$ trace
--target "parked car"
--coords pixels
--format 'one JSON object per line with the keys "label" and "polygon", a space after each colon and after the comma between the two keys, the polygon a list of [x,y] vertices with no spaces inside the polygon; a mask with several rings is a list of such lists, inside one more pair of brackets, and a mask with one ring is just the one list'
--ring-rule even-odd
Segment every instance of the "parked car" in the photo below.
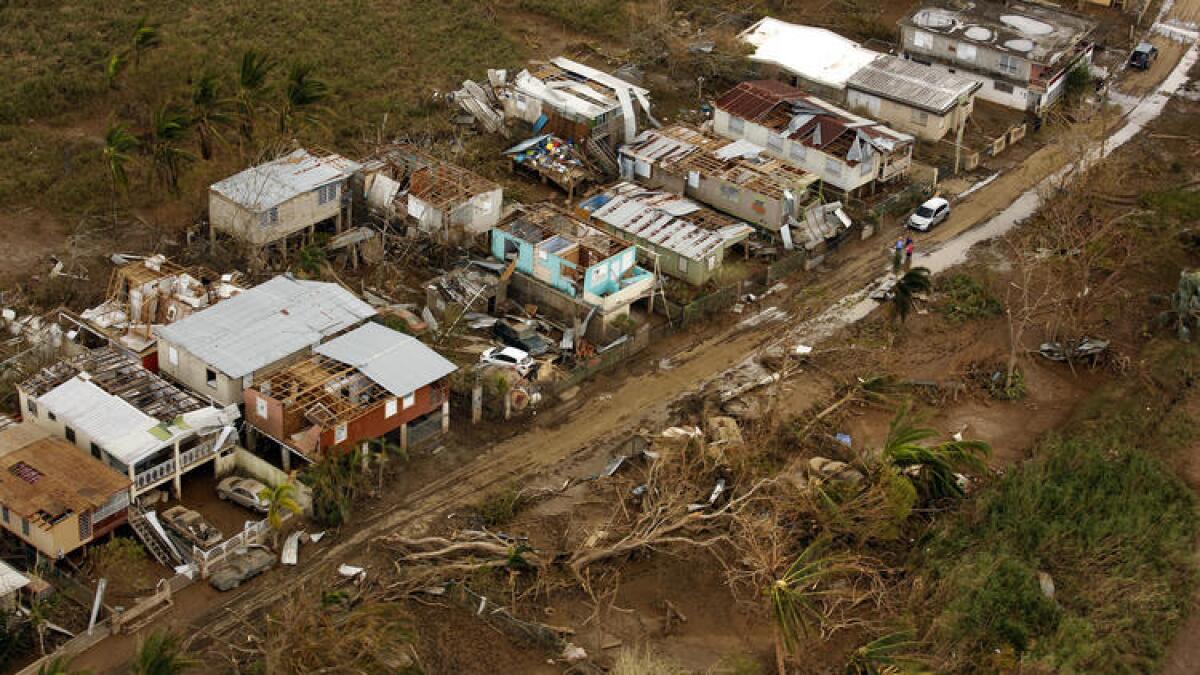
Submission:
{"label": "parked car", "polygon": [[1158,49],[1151,44],[1146,42],[1142,42],[1137,45],[1131,53],[1128,60],[1129,67],[1141,70],[1148,70],[1156,59],[1158,55]]}
{"label": "parked car", "polygon": [[939,197],[934,197],[923,203],[909,218],[908,226],[913,229],[924,232],[930,230],[945,220],[950,212],[950,204],[946,199]]}
{"label": "parked car", "polygon": [[268,503],[260,498],[260,494],[267,489],[265,485],[256,480],[234,476],[230,476],[222,480],[217,487],[217,492],[220,499],[231,501],[261,513],[268,512]]}
{"label": "parked car", "polygon": [[493,326],[493,333],[500,341],[509,346],[522,350],[531,356],[536,357],[545,354],[550,348],[549,343],[539,334],[530,322],[516,322],[500,319]]}
{"label": "parked car", "polygon": [[219,591],[227,591],[238,587],[243,582],[254,577],[273,566],[276,557],[272,552],[261,546],[250,546],[243,552],[237,553],[231,556],[210,575],[209,582],[212,587]]}
{"label": "parked car", "polygon": [[494,347],[482,352],[480,360],[482,364],[514,368],[523,376],[527,376],[534,368],[536,364],[528,353],[514,347]]}
{"label": "parked car", "polygon": [[210,548],[222,542],[224,538],[221,532],[209,523],[199,513],[180,505],[169,508],[161,514],[161,520],[165,526],[174,531],[186,540],[202,548]]}

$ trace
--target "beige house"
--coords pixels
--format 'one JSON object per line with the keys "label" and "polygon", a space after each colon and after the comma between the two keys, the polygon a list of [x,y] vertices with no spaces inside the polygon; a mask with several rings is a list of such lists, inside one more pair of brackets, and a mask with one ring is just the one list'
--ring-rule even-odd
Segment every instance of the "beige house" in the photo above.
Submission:
{"label": "beige house", "polygon": [[974,108],[975,95],[983,84],[978,80],[914,62],[885,54],[857,72],[846,82],[846,103],[848,107],[885,122],[893,128],[927,140],[936,141],[964,127]]}
{"label": "beige house", "polygon": [[295,235],[313,232],[318,224],[332,220],[338,233],[350,218],[350,203],[349,178],[360,169],[358,164],[338,155],[318,157],[300,149],[278,159],[249,169],[211,185],[209,193],[209,215],[212,237],[219,231],[257,248],[285,241]]}
{"label": "beige house", "polygon": [[[70,443],[52,436],[37,426],[26,423],[0,431],[0,526],[47,557],[57,559],[106,534],[125,522],[129,501],[129,479],[95,459],[83,455]],[[27,584],[6,571],[0,578],[0,597],[7,603],[8,594]]]}
{"label": "beige house", "polygon": [[169,325],[156,327],[160,372],[218,405],[240,405],[243,401],[243,391],[271,370],[308,356],[315,345],[360,323],[375,314],[374,309],[338,284],[300,280],[287,276],[278,276],[266,282]]}

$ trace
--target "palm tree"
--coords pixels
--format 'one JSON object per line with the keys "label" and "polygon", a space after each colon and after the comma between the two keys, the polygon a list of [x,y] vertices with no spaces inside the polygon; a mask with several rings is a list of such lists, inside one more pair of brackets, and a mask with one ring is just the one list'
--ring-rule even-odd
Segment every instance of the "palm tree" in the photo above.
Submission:
{"label": "palm tree", "polygon": [[142,16],[136,25],[131,37],[130,50],[133,56],[134,68],[138,67],[141,55],[145,52],[161,46],[161,36],[157,24],[149,24],[147,16]]}
{"label": "palm tree", "polygon": [[27,620],[38,641],[39,649],[42,656],[46,655],[46,650],[45,639],[49,621],[49,607],[44,601],[38,600],[34,600],[30,604]]}
{"label": "palm tree", "polygon": [[896,414],[889,427],[889,433],[882,453],[883,459],[911,478],[914,470],[918,480],[913,482],[931,499],[941,499],[949,497],[962,497],[964,493],[954,473],[958,470],[984,471],[987,467],[981,458],[990,454],[990,447],[986,442],[975,440],[953,440],[930,446],[922,443],[938,435],[934,429],[915,426],[909,407],[905,406]]}
{"label": "palm tree", "polygon": [[925,667],[924,660],[917,653],[921,644],[914,639],[912,631],[900,631],[884,635],[854,650],[849,657],[845,670],[846,675],[887,675],[923,671]]}
{"label": "palm tree", "polygon": [[892,292],[892,306],[894,314],[903,323],[915,305],[915,295],[927,293],[933,288],[929,269],[924,267],[917,267],[910,270],[897,280]]}
{"label": "palm tree", "polygon": [[121,124],[110,124],[106,132],[103,154],[108,170],[115,203],[117,195],[128,188],[128,177],[126,169],[127,165],[132,158],[132,154],[138,145],[138,140]]}
{"label": "palm tree", "polygon": [[214,142],[224,143],[225,139],[222,130],[233,122],[230,100],[222,96],[221,80],[214,73],[207,73],[200,76],[193,84],[191,101],[192,107],[192,122],[197,131],[201,156],[205,161],[212,158]]}
{"label": "palm tree", "polygon": [[252,139],[254,131],[254,122],[260,103],[265,97],[269,76],[276,64],[266,56],[253,50],[248,50],[242,56],[239,66],[235,99],[241,134],[244,140]]}
{"label": "palm tree", "polygon": [[181,147],[181,142],[185,140],[190,131],[191,119],[184,111],[174,105],[164,105],[155,110],[152,116],[149,135],[146,144],[160,182],[168,187],[172,194],[179,194],[179,179],[186,165],[195,160],[195,156]]}
{"label": "palm tree", "polygon": [[292,131],[299,123],[320,124],[317,115],[321,109],[320,105],[329,95],[328,85],[323,81],[313,76],[314,67],[310,64],[295,64],[289,70],[282,103],[279,113],[279,131],[285,133]]}
{"label": "palm tree", "polygon": [[113,52],[106,60],[104,64],[106,81],[110,89],[116,89],[119,76],[123,72],[127,62],[125,55],[121,52]]}
{"label": "palm tree", "polygon": [[200,665],[199,662],[186,656],[178,636],[167,631],[155,631],[139,643],[131,670],[132,675],[179,675]]}
{"label": "palm tree", "polygon": [[822,625],[827,617],[822,602],[826,597],[841,592],[822,583],[835,577],[861,572],[862,568],[853,557],[845,554],[825,554],[828,538],[820,538],[810,543],[789,566],[784,574],[776,579],[763,591],[768,598],[774,625],[777,669],[780,675],[786,675],[786,655],[796,653],[802,639],[810,636],[813,629]]}
{"label": "palm tree", "polygon": [[272,487],[264,488],[257,497],[268,505],[267,520],[273,531],[274,545],[278,549],[278,536],[283,524],[284,513],[289,512],[293,514],[299,514],[302,510],[296,500],[297,491],[295,485],[290,480]]}

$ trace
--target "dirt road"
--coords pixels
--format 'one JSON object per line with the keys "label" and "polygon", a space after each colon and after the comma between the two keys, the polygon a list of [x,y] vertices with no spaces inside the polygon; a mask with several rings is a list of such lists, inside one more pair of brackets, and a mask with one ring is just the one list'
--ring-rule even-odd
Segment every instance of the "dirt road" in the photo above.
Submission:
{"label": "dirt road", "polygon": [[[242,619],[279,601],[281,590],[319,579],[332,579],[335,565],[364,556],[373,538],[399,530],[418,532],[435,517],[461,505],[477,502],[480,495],[517,480],[527,483],[557,464],[582,453],[604,453],[639,425],[655,429],[666,419],[671,402],[731,370],[780,333],[779,326],[763,325],[748,329],[732,326],[672,357],[674,367],[627,378],[601,398],[591,399],[572,414],[570,424],[538,427],[488,448],[463,465],[409,494],[400,507],[354,523],[352,532],[332,545],[305,550],[304,567],[271,575],[270,583],[257,582],[231,595],[221,596],[219,604],[178,606],[168,622],[179,626],[192,625],[219,639],[237,635]],[[1068,143],[1053,141],[1018,168],[957,204],[952,219],[919,241],[917,250],[930,252],[951,242],[978,241],[971,233],[1078,155]],[[858,256],[839,255],[836,266],[821,277],[820,289],[808,288],[807,299],[791,298],[780,301],[792,317],[815,317],[831,305],[826,298],[837,297],[846,289],[859,289],[878,276],[887,263],[886,249],[895,232],[883,232],[870,242],[857,246]],[[133,637],[110,640],[78,658],[73,665],[100,673],[117,671],[131,652]],[[789,323],[814,328],[798,318]],[[877,256],[862,248],[877,248]]]}

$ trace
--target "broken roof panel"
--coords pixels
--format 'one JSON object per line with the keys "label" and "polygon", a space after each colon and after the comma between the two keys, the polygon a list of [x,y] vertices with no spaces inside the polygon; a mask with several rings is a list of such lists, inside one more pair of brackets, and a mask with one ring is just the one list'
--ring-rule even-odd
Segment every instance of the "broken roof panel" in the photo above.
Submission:
{"label": "broken roof panel", "polygon": [[155,327],[160,338],[186,350],[210,366],[233,378],[243,377],[317,343],[374,315],[374,309],[338,284],[299,280],[286,276],[277,277],[169,326]]}
{"label": "broken roof panel", "polygon": [[[101,507],[115,494],[130,487],[130,480],[64,440],[52,437],[42,431],[41,436],[33,440],[15,439],[0,433],[0,502],[16,514],[34,521],[41,520],[49,525],[71,512],[81,513]],[[4,578],[0,583],[6,585],[10,581]]]}
{"label": "broken roof panel", "polygon": [[647,189],[632,183],[623,182],[581,203],[580,208],[591,212],[592,217],[623,233],[669,250],[688,259],[699,260],[720,251],[750,235],[754,231],[751,226],[697,205],[691,199],[666,192]]}
{"label": "broken roof panel", "polygon": [[860,69],[873,61],[879,54],[827,29],[788,23],[766,16],[741,34],[741,40],[757,48],[750,60],[776,65],[807,80],[836,89],[842,89],[850,78]]}
{"label": "broken roof panel", "polygon": [[249,210],[257,213],[279,205],[299,195],[347,178],[359,170],[360,164],[335,154],[324,157],[317,157],[300,148],[285,156],[261,165],[249,168],[212,185],[210,189]]}
{"label": "broken roof panel", "polygon": [[863,68],[848,81],[846,88],[861,91],[940,115],[945,114],[980,88],[983,84],[978,80],[959,75],[912,61],[885,55]]}
{"label": "broken roof panel", "polygon": [[435,382],[458,369],[455,365],[413,337],[369,321],[362,326],[317,347],[316,352],[357,369],[373,381],[396,396],[404,396]]}

